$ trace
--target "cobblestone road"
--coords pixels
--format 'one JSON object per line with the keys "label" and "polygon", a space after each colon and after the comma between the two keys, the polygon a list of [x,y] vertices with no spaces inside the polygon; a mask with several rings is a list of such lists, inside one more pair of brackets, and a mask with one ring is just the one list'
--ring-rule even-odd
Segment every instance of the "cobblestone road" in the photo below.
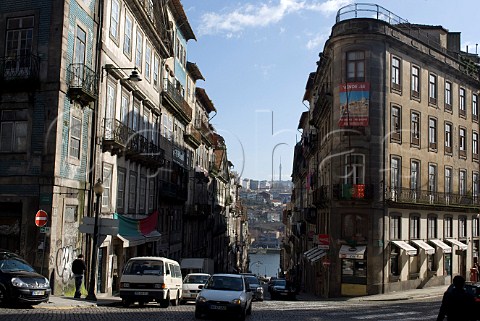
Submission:
{"label": "cobblestone road", "polygon": [[[429,299],[427,300],[411,300],[399,302],[368,302],[316,301],[274,301],[254,302],[252,315],[247,317],[247,321],[274,320],[281,321],[285,320],[292,321],[296,320],[309,321],[332,321],[365,320],[385,321],[398,320],[420,320],[424,321],[435,320],[440,302],[439,299]],[[87,321],[133,321],[156,320],[170,320],[175,321],[194,320],[194,305],[190,304],[164,309],[154,304],[149,304],[144,307],[134,306],[127,309],[119,306],[107,307],[88,307],[63,309],[11,308],[0,308],[0,321],[12,321],[23,320],[28,321],[37,320],[54,321],[58,320]]]}

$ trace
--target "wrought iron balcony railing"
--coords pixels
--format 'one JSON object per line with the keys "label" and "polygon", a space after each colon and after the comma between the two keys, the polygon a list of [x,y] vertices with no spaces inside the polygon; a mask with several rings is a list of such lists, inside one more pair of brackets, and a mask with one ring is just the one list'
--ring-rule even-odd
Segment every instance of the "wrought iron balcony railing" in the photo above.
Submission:
{"label": "wrought iron balcony railing", "polygon": [[77,100],[84,105],[97,99],[98,94],[97,81],[97,76],[95,72],[84,64],[82,63],[73,63],[68,66],[67,73],[68,94],[72,100]]}
{"label": "wrought iron balcony railing", "polygon": [[130,135],[128,127],[120,121],[116,119],[105,119],[104,122],[105,128],[103,141],[106,142],[112,143],[124,148],[126,147]]}
{"label": "wrought iron balcony railing", "polygon": [[176,88],[174,84],[167,79],[164,79],[164,89],[163,94],[173,102],[173,105],[179,114],[184,117],[187,121],[191,121],[193,112],[192,109],[184,99],[180,91]]}
{"label": "wrought iron balcony railing", "polygon": [[[37,86],[39,79],[39,58],[35,55],[29,54],[27,55],[8,56],[0,57],[0,84],[1,82],[0,90],[13,89],[27,89],[24,85],[26,83],[31,83]],[[21,86],[15,85],[21,83]],[[11,86],[7,86],[10,82]]]}
{"label": "wrought iron balcony railing", "polygon": [[385,199],[397,203],[407,203],[429,205],[459,206],[464,207],[480,207],[480,198],[478,194],[460,194],[436,192],[425,190],[418,190],[406,188],[386,188],[385,193]]}

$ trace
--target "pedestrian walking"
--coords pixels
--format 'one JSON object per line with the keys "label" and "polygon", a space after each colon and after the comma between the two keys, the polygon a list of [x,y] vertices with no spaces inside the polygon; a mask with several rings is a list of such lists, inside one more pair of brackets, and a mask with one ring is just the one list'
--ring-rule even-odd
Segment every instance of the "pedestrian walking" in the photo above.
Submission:
{"label": "pedestrian walking", "polygon": [[453,283],[446,291],[443,296],[442,302],[438,316],[436,321],[443,321],[446,315],[448,321],[471,321],[475,320],[474,315],[474,307],[475,301],[474,296],[465,291],[465,278],[459,275],[458,275],[453,278]]}
{"label": "pedestrian walking", "polygon": [[75,293],[74,298],[80,298],[81,296],[81,287],[83,279],[83,276],[86,269],[86,267],[85,263],[83,259],[83,255],[79,254],[72,264],[72,271],[74,275],[75,279]]}

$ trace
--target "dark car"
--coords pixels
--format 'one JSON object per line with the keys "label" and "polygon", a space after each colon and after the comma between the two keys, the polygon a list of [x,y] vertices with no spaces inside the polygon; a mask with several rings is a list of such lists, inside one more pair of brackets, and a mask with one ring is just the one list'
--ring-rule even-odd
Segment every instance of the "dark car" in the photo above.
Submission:
{"label": "dark car", "polygon": [[261,282],[258,277],[253,274],[246,273],[242,273],[243,276],[244,274],[245,279],[250,287],[253,293],[253,300],[256,301],[263,301],[264,299],[264,290],[262,285]]}
{"label": "dark car", "polygon": [[269,291],[271,299],[285,298],[290,299],[295,299],[296,293],[296,292],[293,286],[288,282],[284,279],[276,279],[272,281],[272,282],[269,286]]}
{"label": "dark car", "polygon": [[209,316],[212,315],[232,316],[243,321],[252,311],[252,299],[253,301],[252,291],[249,287],[243,276],[238,274],[213,274],[208,280],[205,285],[200,285],[201,292],[197,296],[195,304],[195,318],[199,319],[205,315]]}
{"label": "dark car", "polygon": [[[465,289],[467,293],[469,293],[475,297],[475,306],[476,316],[476,320],[480,320],[480,283],[472,283],[474,284],[468,283],[470,284],[465,284]],[[452,285],[446,290],[448,291],[450,290],[453,285]]]}
{"label": "dark car", "polygon": [[49,281],[43,276],[38,273],[24,260],[16,254],[5,250],[0,250],[0,304],[21,304],[36,305],[49,300],[50,293],[51,291]]}

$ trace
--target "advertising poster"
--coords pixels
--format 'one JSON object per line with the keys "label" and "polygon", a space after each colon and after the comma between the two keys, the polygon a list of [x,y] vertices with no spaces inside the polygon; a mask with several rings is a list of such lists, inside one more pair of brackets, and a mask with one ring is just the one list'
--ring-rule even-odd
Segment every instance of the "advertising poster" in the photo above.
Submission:
{"label": "advertising poster", "polygon": [[368,126],[369,106],[369,92],[370,88],[369,83],[363,82],[355,82],[351,83],[341,84],[339,92],[340,97],[340,112],[339,127],[364,127]]}

